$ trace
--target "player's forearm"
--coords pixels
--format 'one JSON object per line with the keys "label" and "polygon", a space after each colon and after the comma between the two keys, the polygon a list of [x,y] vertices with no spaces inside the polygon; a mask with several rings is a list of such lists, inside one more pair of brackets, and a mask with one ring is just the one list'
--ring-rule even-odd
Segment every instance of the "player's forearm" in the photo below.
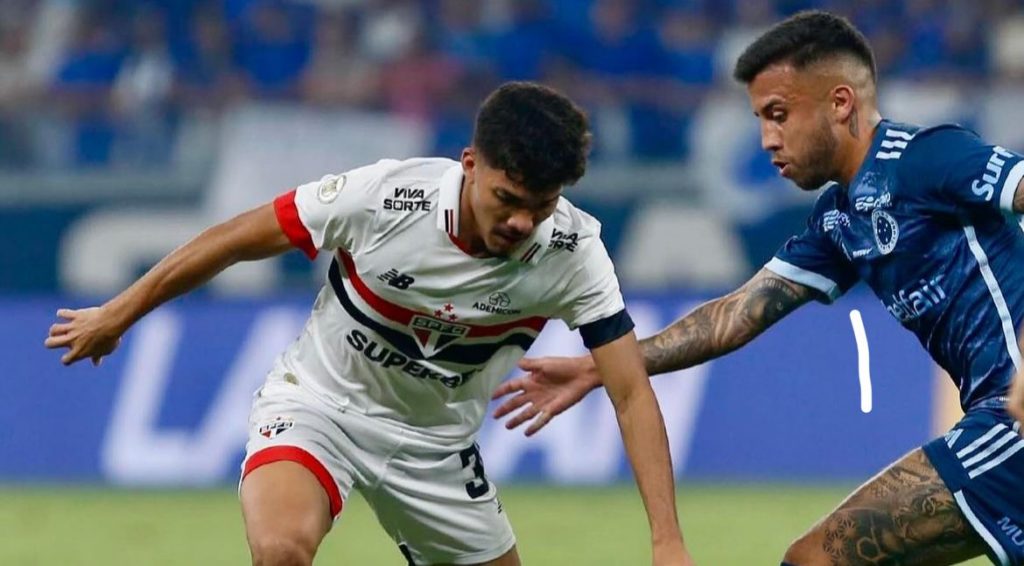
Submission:
{"label": "player's forearm", "polygon": [[[114,323],[122,333],[143,316],[160,305],[200,286],[231,265],[240,261],[265,258],[285,251],[289,246],[287,239],[277,227],[272,210],[265,206],[245,213],[227,222],[211,227],[187,243],[168,254],[142,277],[104,306]],[[268,215],[275,224],[268,227]]]}
{"label": "player's forearm", "polygon": [[739,298],[729,295],[704,304],[655,335],[639,341],[647,372],[652,375],[674,371],[694,366],[723,355],[741,346],[754,337],[753,333],[741,331],[743,327],[738,325],[734,328],[732,322],[737,316]]}
{"label": "player's forearm", "polygon": [[742,287],[728,295],[703,304],[659,333],[640,342],[646,370],[651,375],[685,369],[724,355],[746,344],[776,322],[810,299],[812,291],[808,288],[783,279],[764,269]]}
{"label": "player's forearm", "polygon": [[625,398],[613,399],[623,440],[645,507],[650,525],[653,542],[658,543],[681,537],[675,502],[675,489],[667,438],[663,419],[652,390],[649,385],[636,386]]}

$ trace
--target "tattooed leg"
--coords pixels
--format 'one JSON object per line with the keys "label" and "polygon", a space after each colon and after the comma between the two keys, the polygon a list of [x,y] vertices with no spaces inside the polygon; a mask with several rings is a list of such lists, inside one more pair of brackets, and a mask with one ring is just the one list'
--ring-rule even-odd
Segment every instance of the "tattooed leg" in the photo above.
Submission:
{"label": "tattooed leg", "polygon": [[908,566],[915,565],[939,566],[955,564],[983,554],[987,547],[962,515],[953,497],[921,449],[916,449],[864,484],[790,547],[784,560],[797,566]]}

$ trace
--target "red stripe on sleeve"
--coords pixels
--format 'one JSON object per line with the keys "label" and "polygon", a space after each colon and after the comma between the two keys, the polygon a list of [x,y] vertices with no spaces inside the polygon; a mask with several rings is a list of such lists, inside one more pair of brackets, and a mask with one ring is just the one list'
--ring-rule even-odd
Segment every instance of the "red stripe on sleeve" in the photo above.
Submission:
{"label": "red stripe on sleeve", "polygon": [[317,458],[305,450],[295,446],[280,445],[265,448],[254,453],[246,460],[242,477],[243,479],[255,469],[267,464],[282,461],[289,461],[297,463],[308,469],[316,478],[328,495],[331,518],[336,518],[343,508],[343,501],[341,497],[339,488],[328,470]]}
{"label": "red stripe on sleeve", "polygon": [[308,230],[300,219],[295,202],[296,191],[294,189],[277,197],[274,201],[274,207],[277,219],[283,231],[293,245],[300,250],[312,260],[316,258],[318,251],[315,246]]}

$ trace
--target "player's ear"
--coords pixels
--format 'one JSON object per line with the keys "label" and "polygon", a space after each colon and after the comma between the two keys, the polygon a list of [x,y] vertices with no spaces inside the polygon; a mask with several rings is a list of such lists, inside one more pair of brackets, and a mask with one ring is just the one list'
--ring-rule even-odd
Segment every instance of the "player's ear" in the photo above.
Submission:
{"label": "player's ear", "polygon": [[472,147],[467,147],[463,149],[460,160],[465,174],[470,174],[476,166],[476,150]]}
{"label": "player's ear", "polygon": [[840,123],[846,123],[853,116],[856,102],[856,94],[854,90],[850,85],[840,84],[832,88],[830,93],[831,101],[831,106],[834,118]]}

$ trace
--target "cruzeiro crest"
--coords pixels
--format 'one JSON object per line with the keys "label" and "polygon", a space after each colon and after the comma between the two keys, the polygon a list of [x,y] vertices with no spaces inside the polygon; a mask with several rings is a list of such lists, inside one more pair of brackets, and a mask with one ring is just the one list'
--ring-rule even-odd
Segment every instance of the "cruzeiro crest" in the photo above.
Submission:
{"label": "cruzeiro crest", "polygon": [[468,334],[470,327],[465,325],[423,315],[414,315],[409,324],[415,336],[422,353],[428,358],[433,356],[452,343]]}
{"label": "cruzeiro crest", "polygon": [[896,245],[900,233],[899,226],[895,219],[889,214],[876,208],[871,215],[873,233],[876,243],[881,254],[886,255],[892,252]]}

